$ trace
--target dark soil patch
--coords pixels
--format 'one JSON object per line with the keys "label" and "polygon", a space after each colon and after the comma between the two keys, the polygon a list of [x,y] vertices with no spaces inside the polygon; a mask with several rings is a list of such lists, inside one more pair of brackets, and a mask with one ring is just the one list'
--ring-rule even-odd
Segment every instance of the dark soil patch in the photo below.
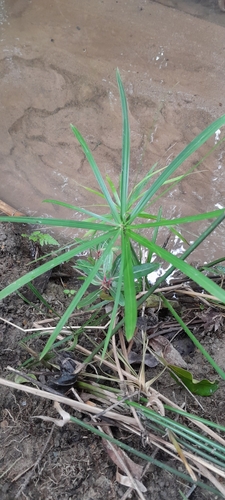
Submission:
{"label": "dark soil patch", "polygon": [[[0,401],[1,417],[0,428],[1,438],[0,459],[1,499],[63,500],[76,499],[82,500],[121,499],[127,489],[116,482],[116,468],[107,455],[100,438],[74,425],[69,424],[62,428],[55,427],[51,435],[52,424],[31,418],[38,415],[53,414],[52,403],[26,393],[2,388]],[[27,271],[31,258],[29,245],[21,236],[24,228],[18,225],[2,224],[0,236],[1,251],[0,260],[0,272],[2,289]],[[224,386],[222,382],[219,389],[211,398],[198,398],[203,406],[204,412],[200,409],[195,400],[172,382],[168,375],[162,378],[153,386],[175,402],[181,403],[187,401],[188,410],[198,413],[207,418],[224,424]],[[187,494],[189,487],[163,470],[150,466],[143,481],[147,489],[146,500],[181,499],[179,489]],[[17,369],[29,356],[19,343],[26,334],[1,320],[0,340],[1,344],[1,376],[5,378],[8,374],[7,365]],[[46,311],[44,306],[28,305],[15,293],[1,303],[0,316],[23,329],[32,328],[34,321],[45,317]],[[208,332],[203,329],[197,333],[201,338],[202,343],[221,367],[224,367],[225,357],[224,328],[222,322],[217,331],[210,327]],[[64,296],[62,283],[59,277],[53,276],[48,282],[45,292],[46,297],[54,309],[61,313],[69,299]],[[212,379],[215,375],[197,351],[193,351],[184,357],[196,378],[208,377]],[[196,488],[190,496],[191,500],[216,500],[217,496]],[[64,279],[68,288],[75,288],[76,277],[71,267],[67,266],[60,270],[68,276]],[[135,441],[133,435],[127,435],[125,442],[145,452],[139,439]],[[159,451],[155,457],[174,467],[175,462]],[[43,348],[43,341],[38,340],[31,345],[37,350]],[[47,446],[36,469],[29,475],[35,462]],[[148,371],[149,379],[157,374],[157,368]],[[134,493],[129,498],[134,499],[138,497]]]}

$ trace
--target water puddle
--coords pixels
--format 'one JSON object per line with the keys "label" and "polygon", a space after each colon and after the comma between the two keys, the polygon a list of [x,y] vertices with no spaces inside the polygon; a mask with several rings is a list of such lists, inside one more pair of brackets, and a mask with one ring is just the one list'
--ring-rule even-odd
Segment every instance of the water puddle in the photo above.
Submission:
{"label": "water puddle", "polygon": [[[224,80],[225,76],[224,64],[225,48],[224,41],[225,13],[221,12],[216,1],[163,0],[159,2],[147,0],[136,1],[110,0],[98,1],[92,6],[89,1],[55,0],[49,3],[43,0],[36,2],[24,0],[0,0],[0,23],[1,121],[0,125],[1,151],[0,157],[1,169],[0,199],[24,213],[31,215],[73,218],[81,216],[75,212],[41,202],[48,197],[97,210],[98,199],[82,187],[96,188],[96,182],[80,148],[69,127],[71,122],[80,130],[90,147],[103,176],[107,174],[117,183],[121,160],[121,113],[115,71],[119,67],[129,102],[131,132],[131,172],[133,184],[141,179],[154,163],[158,162],[157,168],[163,168],[202,130],[225,112]],[[150,209],[155,213],[162,204],[164,217],[175,217],[211,210],[224,205],[225,184],[224,173],[224,147],[223,143],[199,165],[195,173],[184,179]],[[221,226],[196,256],[197,260],[217,258],[225,246],[225,229]],[[225,135],[222,129],[182,168],[181,172],[197,163]],[[194,240],[206,225],[203,221],[199,226],[189,225],[184,234],[188,241]],[[180,244],[171,238],[168,248],[176,250]],[[62,238],[72,237],[71,231],[59,229]],[[168,234],[160,232],[158,242],[163,243]]]}

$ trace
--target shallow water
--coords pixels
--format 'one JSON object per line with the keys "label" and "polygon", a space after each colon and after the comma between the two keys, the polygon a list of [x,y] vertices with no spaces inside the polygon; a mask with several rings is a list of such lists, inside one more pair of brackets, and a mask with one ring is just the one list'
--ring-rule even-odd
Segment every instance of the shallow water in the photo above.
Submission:
{"label": "shallow water", "polygon": [[[120,169],[121,141],[121,113],[115,71],[119,67],[129,102],[131,133],[131,165],[132,183],[141,178],[156,161],[161,168],[166,165],[202,130],[213,120],[225,113],[224,69],[225,43],[225,16],[213,1],[163,0],[159,2],[147,0],[98,0],[92,4],[89,0],[53,0],[36,2],[29,0],[0,0],[1,55],[0,64],[1,120],[0,127],[1,147],[0,160],[1,170],[0,199],[26,214],[59,217],[77,217],[77,213],[49,204],[42,204],[43,199],[52,198],[87,207],[100,202],[81,186],[97,187],[86,160],[69,127],[73,122],[85,137],[103,174],[109,174],[116,184]],[[196,172],[177,185],[163,200],[163,217],[173,217],[211,210],[224,205],[225,182],[224,165],[225,151],[222,143],[211,156],[203,161]],[[225,246],[224,226],[221,226],[196,256],[197,260],[211,260],[221,255]],[[218,141],[216,136],[188,161],[186,169],[199,160]],[[203,222],[199,227],[190,226],[185,234],[190,242],[206,227]],[[71,235],[67,230],[60,230],[61,237]],[[172,238],[168,248],[173,248]],[[152,211],[156,213],[160,203]],[[176,250],[181,245],[177,241]]]}

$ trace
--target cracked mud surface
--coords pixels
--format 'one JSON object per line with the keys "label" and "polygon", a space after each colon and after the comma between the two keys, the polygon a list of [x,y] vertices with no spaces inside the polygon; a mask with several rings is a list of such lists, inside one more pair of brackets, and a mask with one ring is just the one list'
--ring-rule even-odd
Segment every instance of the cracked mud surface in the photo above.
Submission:
{"label": "cracked mud surface", "polygon": [[[82,133],[91,149],[103,175],[109,174],[117,185],[120,168],[121,142],[121,113],[114,69],[119,67],[128,98],[131,128],[131,172],[132,184],[140,179],[156,161],[161,168],[166,165],[201,131],[225,111],[224,84],[224,39],[225,15],[219,10],[216,0],[195,1],[177,0],[152,1],[148,0],[132,0],[126,4],[121,0],[97,1],[94,9],[84,0],[80,3],[72,1],[33,2],[22,0],[10,0],[0,4],[1,46],[0,66],[1,116],[0,132],[1,142],[0,168],[1,172],[0,199],[26,214],[75,217],[75,213],[57,206],[41,203],[45,198],[53,198],[77,205],[88,206],[96,204],[96,198],[81,186],[96,188],[96,183],[85,158],[68,125],[72,122]],[[222,145],[199,166],[197,172],[180,183],[164,200],[163,215],[171,217],[215,209],[215,205],[224,203],[224,149]],[[225,243],[223,230],[218,229],[217,236],[203,249],[206,257],[217,258],[219,242]],[[189,166],[199,160],[216,141],[213,137],[208,145],[190,159]],[[65,238],[72,233],[65,229],[59,234]],[[195,228],[190,227],[190,232],[195,232]]]}

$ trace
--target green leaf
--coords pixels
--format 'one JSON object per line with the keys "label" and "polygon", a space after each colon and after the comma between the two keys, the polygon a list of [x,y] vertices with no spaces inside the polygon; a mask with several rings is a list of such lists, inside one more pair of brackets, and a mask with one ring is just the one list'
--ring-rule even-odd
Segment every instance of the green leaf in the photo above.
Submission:
{"label": "green leaf", "polygon": [[88,215],[92,217],[92,220],[100,220],[106,222],[107,224],[110,222],[109,217],[104,216],[106,215],[101,215],[96,213],[77,206],[72,205],[67,203],[52,199],[47,199],[42,202],[44,202],[49,203],[65,207],[76,211],[83,214]]}
{"label": "green leaf", "polygon": [[113,217],[115,221],[115,222],[119,223],[120,221],[119,216],[116,205],[115,204],[112,199],[104,181],[99,169],[87,144],[86,142],[78,130],[71,123],[71,128],[74,134],[78,140],[90,165],[95,176],[97,180],[99,186],[101,190],[104,195],[107,202],[110,208]]}
{"label": "green leaf", "polygon": [[172,365],[168,365],[170,372],[171,376],[179,383],[179,378],[187,388],[188,388],[190,392],[196,395],[203,396],[210,396],[219,389],[219,381],[212,382],[206,379],[199,381],[193,378],[193,375],[188,371],[182,368]]}
{"label": "green leaf", "polygon": [[[136,184],[129,195],[128,200],[128,207],[129,209],[132,207],[133,203],[137,201],[144,193],[142,191],[150,180],[152,176],[156,174],[157,172],[154,172],[154,168],[156,167],[157,163],[155,163],[148,173],[146,175],[138,184]],[[163,170],[165,168],[164,166]],[[160,170],[158,172],[160,172],[161,168]]]}
{"label": "green leaf", "polygon": [[78,303],[77,308],[80,309],[86,307],[88,305],[92,304],[98,297],[100,292],[98,291],[100,290],[96,290],[96,291],[90,293],[83,299]]}
{"label": "green leaf", "polygon": [[[93,279],[96,275],[106,256],[113,246],[115,242],[118,237],[119,229],[112,236],[110,241],[104,251],[100,257],[97,261],[93,269],[85,280],[81,287],[78,291],[76,295],[71,302],[71,303],[59,321],[53,332],[47,342],[40,356],[40,360],[46,355],[51,348],[61,330],[69,319],[75,308],[76,308]],[[90,241],[89,244],[90,246]]]}
{"label": "green leaf", "polygon": [[[63,263],[68,261],[78,254],[95,246],[99,243],[101,243],[108,239],[110,236],[112,237],[115,231],[115,230],[110,233],[105,233],[95,238],[91,241],[84,242],[76,247],[76,248],[64,253],[48,262],[40,266],[36,269],[28,273],[3,289],[0,293],[0,300],[1,300],[17,290],[31,281],[38,276],[42,275],[49,270]],[[118,232],[115,233],[118,234]]]}
{"label": "green leaf", "polygon": [[129,219],[130,223],[136,218],[146,205],[153,196],[178,167],[202,145],[222,126],[225,124],[225,115],[224,115],[218,119],[211,124],[192,141],[188,145],[171,163],[157,179],[145,194],[139,201],[131,213]]}
{"label": "green leaf", "polygon": [[122,233],[122,241],[121,239],[122,247],[122,256],[124,256],[124,265],[123,270],[121,269],[123,273],[124,287],[125,311],[125,332],[126,338],[129,342],[132,338],[136,327],[137,317],[137,311],[136,294],[134,278],[133,269],[131,248],[129,238],[126,234]]}
{"label": "green leaf", "polygon": [[158,269],[159,269],[160,265],[159,263],[147,263],[145,264],[141,264],[137,266],[133,266],[133,271],[134,279],[138,279],[148,275],[149,274]]}
{"label": "green leaf", "polygon": [[[28,380],[21,375],[16,375],[14,381],[16,382],[14,383],[23,384],[28,383]],[[34,374],[30,373],[26,374],[35,381],[37,380],[37,378]]]}
{"label": "green leaf", "polygon": [[103,273],[104,275],[108,275],[111,271],[112,270],[113,258],[113,250],[111,250],[106,257],[103,263]]}
{"label": "green leaf", "polygon": [[45,218],[41,217],[20,217],[0,216],[0,222],[8,222],[28,224],[40,224],[49,226],[60,227],[71,227],[75,228],[88,229],[96,231],[106,231],[112,229],[112,223],[110,226],[110,222],[107,224],[83,221],[64,219]]}
{"label": "green leaf", "polygon": [[118,312],[118,308],[120,301],[121,295],[121,291],[123,280],[123,270],[122,272],[124,265],[124,256],[122,253],[121,258],[121,266],[120,273],[117,284],[116,293],[114,299],[113,311],[112,309],[110,324],[108,330],[104,343],[104,347],[102,353],[102,360],[105,357],[108,345],[113,334],[114,326],[115,328],[116,317]]}
{"label": "green leaf", "polygon": [[116,188],[113,182],[109,176],[110,175],[106,175],[106,179],[110,187],[113,194],[115,200],[118,206],[120,207],[120,199],[117,192]]}
{"label": "green leaf", "polygon": [[[110,295],[108,297],[108,301],[110,301],[115,300],[117,293],[117,282],[116,282],[114,287],[114,282],[112,285],[109,291]],[[118,302],[121,307],[124,307],[125,305],[125,301],[123,293],[121,292],[119,297],[119,301]],[[101,293],[101,297],[102,299],[106,299],[106,294],[102,293]],[[115,287],[115,291],[114,289]]]}
{"label": "green leaf", "polygon": [[148,240],[148,239],[132,231],[127,230],[127,235],[135,241],[152,251],[161,258],[168,262],[177,269],[178,269],[194,281],[211,294],[217,298],[220,302],[225,303],[225,291],[218,286],[218,285],[208,278],[195,268],[185,262],[171,253]]}
{"label": "green leaf", "polygon": [[127,208],[128,191],[129,175],[130,153],[130,132],[128,114],[128,110],[126,97],[120,75],[119,71],[117,68],[116,76],[119,89],[122,109],[123,126],[122,151],[122,166],[120,187],[121,209],[120,216],[122,221],[124,221],[125,216]]}
{"label": "green leaf", "polygon": [[26,238],[27,238],[31,241],[39,243],[41,246],[48,245],[59,246],[59,244],[51,235],[44,233],[39,232],[41,231],[35,231],[30,234],[31,235],[23,234],[21,235]]}
{"label": "green leaf", "polygon": [[112,276],[114,276],[115,277],[119,275],[121,264],[121,254],[119,254],[115,259],[112,266]]}
{"label": "green leaf", "polygon": [[191,223],[218,217],[222,214],[225,213],[225,208],[214,211],[206,212],[201,214],[197,214],[190,216],[183,217],[172,219],[166,219],[162,218],[158,221],[156,220],[158,216],[154,216],[150,214],[143,212],[139,214],[139,217],[147,219],[155,219],[155,222],[135,224],[132,225],[132,228],[139,229],[151,227],[155,227],[166,226],[164,227],[179,225],[186,223]]}

